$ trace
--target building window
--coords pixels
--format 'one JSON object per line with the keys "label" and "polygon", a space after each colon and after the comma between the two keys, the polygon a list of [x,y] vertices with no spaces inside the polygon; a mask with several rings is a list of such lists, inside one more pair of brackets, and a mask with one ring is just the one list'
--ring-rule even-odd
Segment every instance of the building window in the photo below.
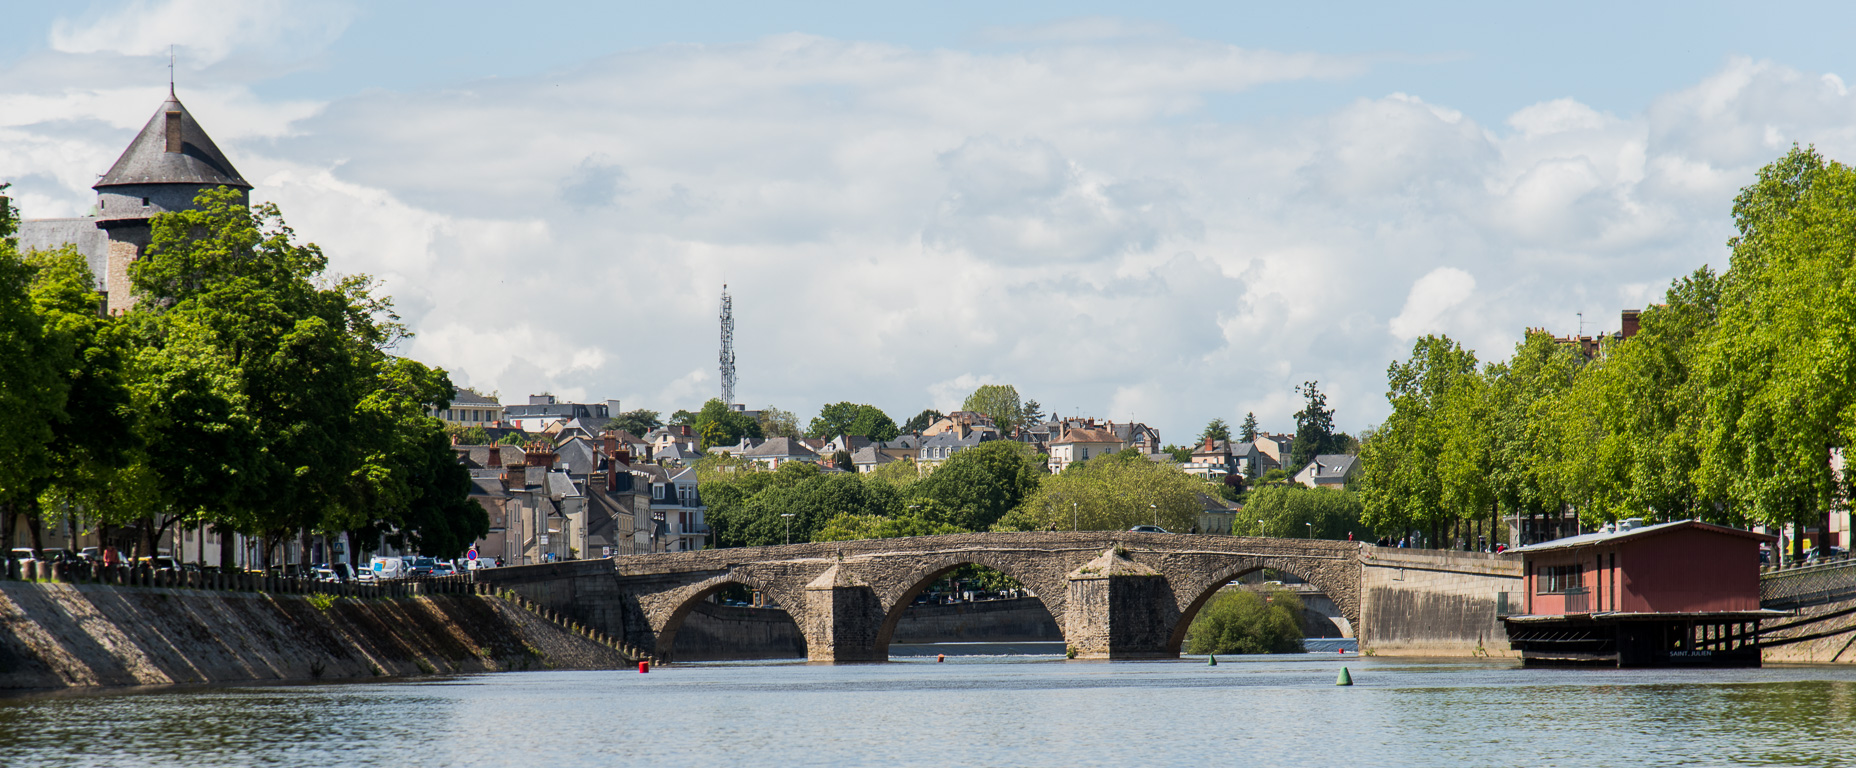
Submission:
{"label": "building window", "polygon": [[1537,574],[1537,594],[1545,594],[1564,593],[1583,589],[1583,574],[1582,567],[1578,565],[1564,565],[1562,566],[1539,566]]}
{"label": "building window", "polygon": [[1083,461],[1087,461],[1089,457],[1089,450],[1085,447],[1078,448],[1079,453],[1078,460]]}

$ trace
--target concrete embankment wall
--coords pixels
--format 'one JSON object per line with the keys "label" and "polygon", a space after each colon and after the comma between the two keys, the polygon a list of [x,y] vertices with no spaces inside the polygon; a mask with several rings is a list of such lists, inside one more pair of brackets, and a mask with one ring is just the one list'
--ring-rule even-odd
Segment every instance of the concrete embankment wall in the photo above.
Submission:
{"label": "concrete embankment wall", "polygon": [[501,598],[470,594],[393,598],[334,598],[193,589],[0,581],[0,689],[322,680],[552,668],[615,669],[630,663],[621,652],[573,633]]}
{"label": "concrete embankment wall", "polygon": [[[1844,600],[1800,609],[1795,617],[1769,619],[1762,622],[1762,642],[1768,644],[1762,651],[1762,659],[1768,663],[1856,663],[1856,600]],[[1784,644],[1771,645],[1776,641]]]}
{"label": "concrete embankment wall", "polygon": [[[677,634],[671,658],[682,661],[776,658],[803,658],[806,654],[805,643],[790,615],[779,609],[751,608],[701,603],[692,609]],[[899,621],[892,643],[1061,641],[1063,637],[1055,621],[1035,597],[959,604],[911,606]]]}
{"label": "concrete embankment wall", "polygon": [[1502,594],[1506,593],[1512,611],[1518,613],[1522,595],[1522,564],[1518,557],[1483,553],[1367,547],[1363,554],[1361,626],[1355,629],[1363,650],[1385,655],[1468,655],[1513,656],[1497,611]]}

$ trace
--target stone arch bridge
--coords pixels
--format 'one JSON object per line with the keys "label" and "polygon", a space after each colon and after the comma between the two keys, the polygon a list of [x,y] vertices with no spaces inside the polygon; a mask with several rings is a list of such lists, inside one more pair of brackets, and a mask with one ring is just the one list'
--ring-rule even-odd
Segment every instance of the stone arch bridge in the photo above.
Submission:
{"label": "stone arch bridge", "polygon": [[954,568],[973,563],[1010,575],[1037,596],[1080,658],[1156,658],[1177,656],[1192,618],[1220,587],[1241,575],[1267,567],[1295,575],[1324,590],[1353,626],[1361,626],[1362,544],[1354,542],[1126,532],[1026,532],[967,534],[679,552],[479,571],[477,578],[522,592],[532,599],[560,606],[591,624],[667,658],[681,624],[696,605],[727,585],[740,584],[772,596],[795,619],[813,661],[850,662],[886,660],[891,637],[904,611],[920,593]]}

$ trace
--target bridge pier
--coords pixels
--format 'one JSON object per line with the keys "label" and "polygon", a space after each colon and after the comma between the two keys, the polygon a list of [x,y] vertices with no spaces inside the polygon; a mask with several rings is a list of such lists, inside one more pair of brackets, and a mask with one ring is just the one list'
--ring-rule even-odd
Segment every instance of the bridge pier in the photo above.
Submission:
{"label": "bridge pier", "polygon": [[1079,659],[1111,659],[1170,658],[1178,656],[1178,648],[1170,647],[1170,638],[1180,618],[1171,587],[1165,576],[1148,566],[1130,559],[1119,545],[1069,574],[1062,629],[1067,643]]}
{"label": "bridge pier", "polygon": [[886,616],[881,601],[873,589],[840,564],[834,564],[805,586],[805,607],[802,631],[805,636],[809,661],[835,663],[885,661],[888,650],[875,647]]}

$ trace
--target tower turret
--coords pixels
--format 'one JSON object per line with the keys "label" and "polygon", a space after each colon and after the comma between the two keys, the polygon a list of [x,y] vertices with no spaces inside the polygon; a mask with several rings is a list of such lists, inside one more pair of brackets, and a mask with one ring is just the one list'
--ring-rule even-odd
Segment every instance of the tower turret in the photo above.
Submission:
{"label": "tower turret", "polygon": [[248,202],[249,185],[173,93],[172,88],[168,98],[100,181],[92,187],[99,193],[96,226],[106,231],[109,243],[105,281],[110,313],[127,310],[134,302],[128,288],[127,266],[148,247],[150,236],[149,219],[157,214],[192,209],[195,197],[205,189],[224,186],[239,190],[241,202]]}

